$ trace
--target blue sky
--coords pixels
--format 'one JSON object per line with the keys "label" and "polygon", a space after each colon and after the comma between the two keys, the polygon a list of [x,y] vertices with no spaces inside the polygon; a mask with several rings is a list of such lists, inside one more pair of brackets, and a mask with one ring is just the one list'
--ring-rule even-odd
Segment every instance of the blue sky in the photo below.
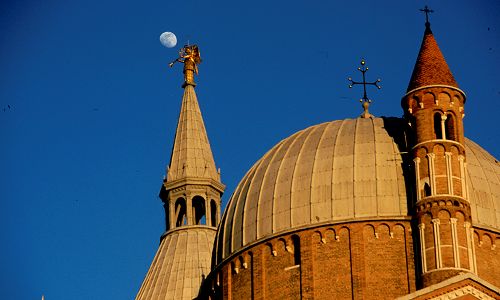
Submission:
{"label": "blue sky", "polygon": [[0,218],[0,289],[5,299],[39,299],[44,293],[47,300],[66,299],[132,299],[138,290],[156,250],[165,225],[161,202],[157,197],[171,150],[182,93],[182,66],[168,68],[168,63],[176,57],[177,49],[166,49],[157,40],[163,31],[173,31],[177,36],[180,46],[188,41],[199,44],[203,60],[197,80],[197,92],[217,166],[221,168],[223,182],[227,184],[225,204],[240,179],[253,163],[278,141],[305,127],[331,120],[357,117],[362,112],[358,100],[362,95],[360,89],[348,89],[347,77],[360,78],[356,69],[362,56],[368,61],[368,79],[382,78],[382,90],[369,89],[369,95],[374,101],[370,109],[376,116],[402,116],[400,101],[406,90],[424,31],[424,16],[417,10],[427,4],[436,11],[430,16],[433,32],[458,83],[468,96],[465,111],[465,134],[500,159],[498,120],[500,49],[500,3],[496,1],[322,1],[122,1],[108,0],[40,1],[18,0],[0,4]]}

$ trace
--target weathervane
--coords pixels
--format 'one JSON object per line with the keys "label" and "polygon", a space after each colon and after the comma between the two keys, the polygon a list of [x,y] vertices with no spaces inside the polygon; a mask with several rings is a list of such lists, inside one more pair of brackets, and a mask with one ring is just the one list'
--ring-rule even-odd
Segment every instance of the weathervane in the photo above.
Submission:
{"label": "weathervane", "polygon": [[373,116],[368,112],[368,110],[369,105],[372,101],[368,98],[366,88],[367,85],[371,85],[375,86],[379,89],[382,87],[377,84],[382,80],[380,79],[375,80],[377,81],[371,82],[366,82],[366,79],[365,74],[368,70],[368,67],[365,67],[366,62],[363,58],[361,61],[361,66],[357,68],[362,74],[363,81],[359,82],[353,81],[351,77],[348,78],[349,82],[350,80],[349,88],[352,88],[354,85],[361,84],[363,85],[364,92],[363,96],[360,100],[361,103],[362,101],[362,106],[364,110],[360,117],[365,118],[369,118]]}
{"label": "weathervane", "polygon": [[429,14],[434,12],[433,10],[429,9],[427,5],[423,8],[425,9],[420,9],[420,11],[424,12],[426,17],[426,22],[425,24],[428,29],[430,26],[429,18]]}
{"label": "weathervane", "polygon": [[197,45],[186,45],[180,49],[179,53],[179,57],[172,61],[169,65],[171,68],[177,62],[184,63],[184,69],[183,71],[184,75],[184,80],[183,87],[190,85],[195,86],[196,84],[194,81],[194,74],[198,74],[198,69],[197,65],[201,63],[200,51]]}

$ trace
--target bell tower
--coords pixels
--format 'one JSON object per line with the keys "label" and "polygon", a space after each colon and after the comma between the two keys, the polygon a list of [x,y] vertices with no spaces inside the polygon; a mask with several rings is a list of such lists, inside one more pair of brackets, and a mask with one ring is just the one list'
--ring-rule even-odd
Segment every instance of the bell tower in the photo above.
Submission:
{"label": "bell tower", "polygon": [[216,228],[220,220],[221,197],[225,187],[220,180],[220,172],[216,168],[206,131],[194,88],[196,84],[193,75],[198,73],[198,65],[201,61],[198,47],[194,45],[187,45],[180,50],[179,57],[170,64],[171,68],[177,62],[184,63],[184,81],[183,86],[184,92],[170,163],[167,169],[167,174],[160,191],[160,197],[164,203],[166,219],[166,231],[185,226],[202,225]]}
{"label": "bell tower", "polygon": [[471,215],[466,178],[466,156],[464,142],[463,118],[466,95],[458,86],[440,50],[431,30],[427,15],[432,11],[426,7],[422,10],[426,15],[425,31],[420,50],[406,94],[401,100],[405,118],[408,122],[412,139],[411,154],[414,161],[416,201],[413,207],[419,230],[420,261],[415,262],[420,266],[420,280],[422,288],[431,285],[465,271],[476,273],[476,267],[471,220]]}
{"label": "bell tower", "polygon": [[165,207],[166,230],[160,240],[160,245],[147,274],[137,295],[135,300],[164,299],[195,299],[198,295],[201,284],[210,271],[211,265],[211,257],[217,226],[220,220],[221,198],[225,188],[220,179],[220,171],[216,169],[212,153],[195,91],[194,74],[198,73],[197,65],[201,62],[198,46],[194,45],[186,45],[179,51],[179,57],[169,65],[173,66],[176,62],[184,63],[184,92],[170,162],[159,195]]}

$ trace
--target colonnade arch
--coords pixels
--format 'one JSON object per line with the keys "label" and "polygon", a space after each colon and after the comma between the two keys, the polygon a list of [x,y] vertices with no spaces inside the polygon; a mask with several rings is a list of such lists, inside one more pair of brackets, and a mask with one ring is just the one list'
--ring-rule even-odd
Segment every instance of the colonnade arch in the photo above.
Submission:
{"label": "colonnade arch", "polygon": [[455,124],[456,124],[454,115],[451,112],[443,113],[440,111],[436,111],[433,117],[434,125],[434,135],[435,139],[441,139],[457,141],[456,131],[456,127]]}
{"label": "colonnade arch", "polygon": [[[214,199],[207,195],[194,194],[194,195],[185,194],[178,196],[173,196],[171,201],[168,209],[173,212],[169,215],[173,221],[170,224],[170,228],[174,228],[189,225],[205,225],[213,227],[217,227],[220,217],[219,210],[220,208],[218,202]],[[172,201],[175,198],[175,202]]]}

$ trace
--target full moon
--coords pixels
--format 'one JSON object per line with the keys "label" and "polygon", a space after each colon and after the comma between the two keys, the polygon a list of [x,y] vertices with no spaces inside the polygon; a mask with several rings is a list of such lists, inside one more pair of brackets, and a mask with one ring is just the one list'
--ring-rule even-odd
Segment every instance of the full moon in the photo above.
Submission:
{"label": "full moon", "polygon": [[176,46],[177,42],[177,39],[174,33],[170,32],[165,32],[160,35],[160,41],[162,45],[168,48],[172,48]]}

